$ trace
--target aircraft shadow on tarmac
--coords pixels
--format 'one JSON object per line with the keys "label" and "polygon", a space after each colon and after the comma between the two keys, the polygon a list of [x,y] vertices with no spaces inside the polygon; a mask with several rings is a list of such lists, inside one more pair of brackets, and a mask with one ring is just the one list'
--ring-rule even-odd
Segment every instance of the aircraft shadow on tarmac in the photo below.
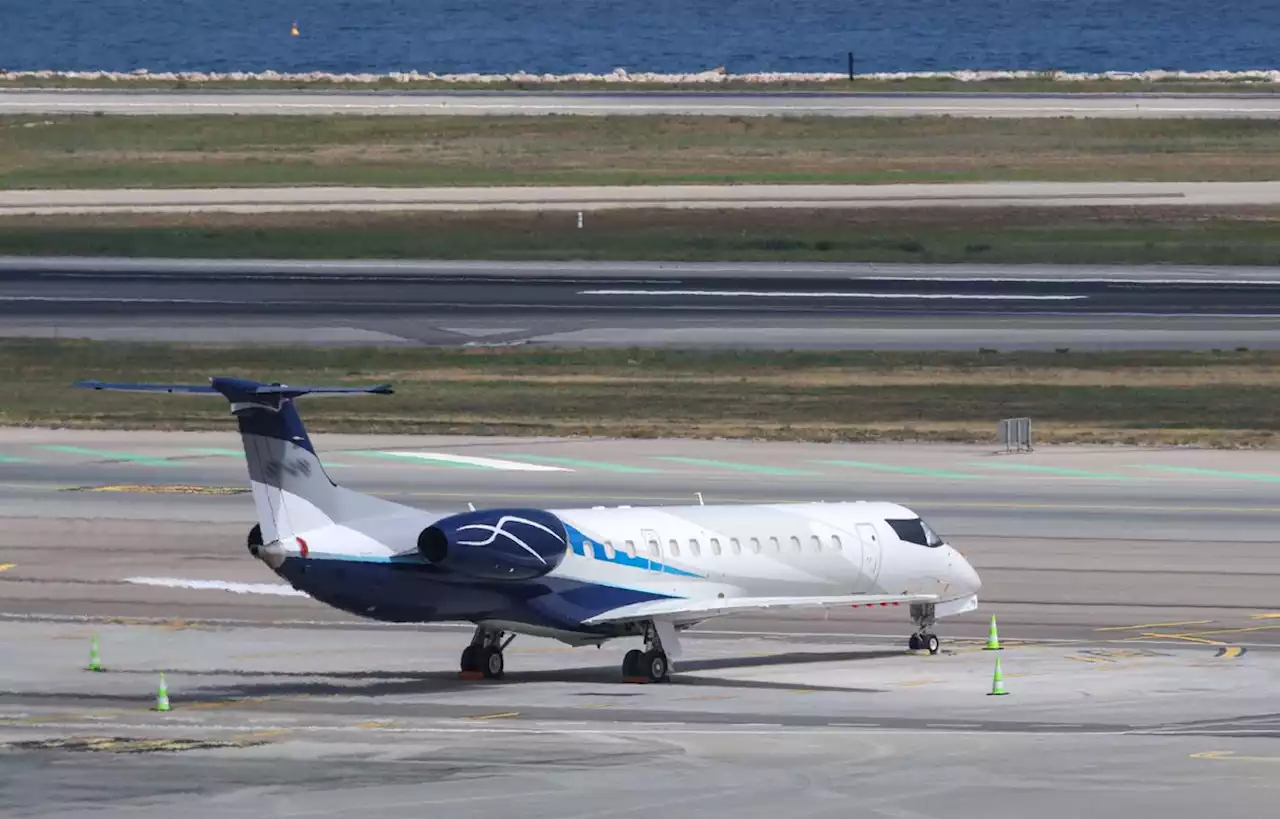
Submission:
{"label": "aircraft shadow on tarmac", "polygon": [[[481,686],[520,685],[542,683],[568,683],[620,685],[617,667],[611,665],[553,669],[508,671],[503,681],[461,681],[457,671],[389,671],[385,670],[318,672],[211,669],[188,670],[177,666],[163,669],[170,678],[171,695],[212,703],[234,704],[238,700],[267,697],[388,696],[457,692]],[[795,652],[765,656],[679,661],[669,685],[742,689],[870,694],[884,693],[883,689],[688,676],[683,672],[693,672],[885,659],[905,656],[903,651],[861,651],[839,652]],[[39,701],[142,701],[146,695],[75,692],[8,692],[0,695],[0,700]],[[265,680],[261,682],[201,685],[198,680],[208,677],[229,677]],[[161,669],[108,669],[107,674],[156,676]]]}

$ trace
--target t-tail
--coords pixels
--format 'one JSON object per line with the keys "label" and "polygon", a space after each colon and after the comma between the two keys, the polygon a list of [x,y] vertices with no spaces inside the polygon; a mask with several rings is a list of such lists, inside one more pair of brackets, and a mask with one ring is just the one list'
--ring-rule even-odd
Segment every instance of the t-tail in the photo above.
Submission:
{"label": "t-tail", "polygon": [[237,378],[215,377],[209,385],[171,385],[85,381],[75,383],[76,387],[101,390],[221,396],[228,400],[237,419],[244,447],[262,542],[270,544],[331,526],[403,513],[406,507],[339,487],[330,479],[319,459],[294,404],[294,399],[309,395],[393,394],[389,384],[364,387],[323,386],[313,387],[263,383]]}

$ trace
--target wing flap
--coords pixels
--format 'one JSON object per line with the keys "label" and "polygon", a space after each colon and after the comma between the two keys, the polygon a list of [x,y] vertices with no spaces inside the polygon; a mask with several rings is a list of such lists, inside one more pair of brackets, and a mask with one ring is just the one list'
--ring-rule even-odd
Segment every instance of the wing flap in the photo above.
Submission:
{"label": "wing flap", "polygon": [[936,602],[936,595],[863,595],[792,597],[749,597],[705,600],[671,599],[644,602],[616,608],[584,620],[584,624],[591,625],[653,619],[680,621],[695,620],[748,612],[814,608],[833,608],[870,606],[883,607]]}

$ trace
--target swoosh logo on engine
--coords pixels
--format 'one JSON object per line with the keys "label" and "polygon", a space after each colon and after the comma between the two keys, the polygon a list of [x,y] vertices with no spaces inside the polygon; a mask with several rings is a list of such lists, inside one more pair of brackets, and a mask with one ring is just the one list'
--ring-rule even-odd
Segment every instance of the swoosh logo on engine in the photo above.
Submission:
{"label": "swoosh logo on engine", "polygon": [[515,516],[503,515],[495,525],[485,524],[471,524],[459,527],[457,531],[476,529],[489,532],[489,537],[482,541],[457,541],[463,545],[486,546],[494,543],[500,535],[507,538],[521,547],[540,560],[545,566],[547,562],[545,558],[518,537],[502,528],[506,523],[522,523],[544,531],[554,537],[563,544],[565,540],[553,530],[537,522]]}

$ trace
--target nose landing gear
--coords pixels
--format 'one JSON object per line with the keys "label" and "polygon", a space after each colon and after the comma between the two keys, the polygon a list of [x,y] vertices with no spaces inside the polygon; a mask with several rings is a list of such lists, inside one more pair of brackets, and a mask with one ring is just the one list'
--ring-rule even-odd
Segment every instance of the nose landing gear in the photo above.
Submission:
{"label": "nose landing gear", "polygon": [[910,610],[912,621],[918,630],[910,636],[908,645],[911,651],[927,649],[931,655],[937,655],[940,651],[940,642],[938,638],[931,630],[936,621],[934,603],[912,604]]}

